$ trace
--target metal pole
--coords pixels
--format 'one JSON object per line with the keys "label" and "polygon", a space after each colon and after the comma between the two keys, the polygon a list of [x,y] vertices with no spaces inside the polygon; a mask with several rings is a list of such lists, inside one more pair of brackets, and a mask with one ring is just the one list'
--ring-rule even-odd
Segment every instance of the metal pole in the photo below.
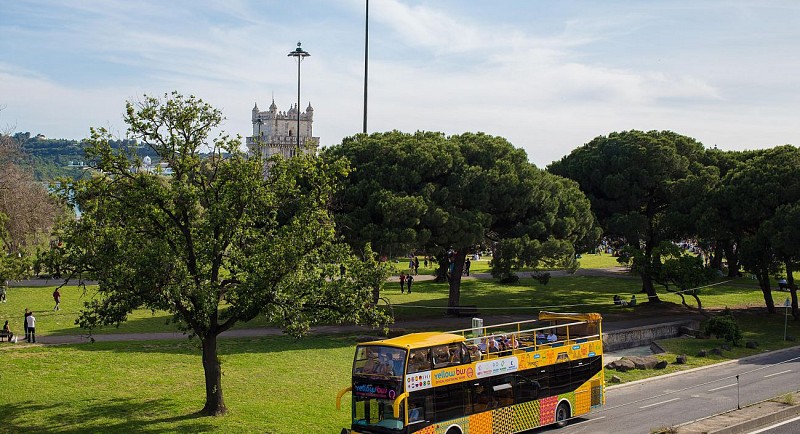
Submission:
{"label": "metal pole", "polygon": [[737,409],[741,409],[740,402],[740,396],[739,379],[739,375],[736,375],[737,385]]}
{"label": "metal pole", "polygon": [[297,118],[297,129],[296,133],[297,139],[297,151],[300,152],[300,112],[299,108],[300,104],[300,81],[301,77],[300,70],[300,64],[303,58],[309,56],[310,54],[301,48],[301,42],[298,42],[296,49],[288,54],[288,56],[297,58],[298,66],[298,87],[297,96],[298,94],[296,110]]}
{"label": "metal pole", "polygon": [[790,305],[790,301],[788,297],[784,303],[785,311],[785,318],[784,337],[784,341],[788,340],[787,339],[787,335],[788,317],[788,310]]}
{"label": "metal pole", "polygon": [[297,127],[296,136],[297,148],[298,154],[300,151],[300,113],[299,109],[300,103],[300,64],[303,57],[298,57],[298,79],[297,102],[296,110],[297,118]]}
{"label": "metal pole", "polygon": [[367,100],[368,66],[368,32],[369,0],[366,0],[366,7],[365,30],[365,61],[364,84],[364,102],[363,106],[364,110],[363,115],[363,133],[366,134],[367,132]]}

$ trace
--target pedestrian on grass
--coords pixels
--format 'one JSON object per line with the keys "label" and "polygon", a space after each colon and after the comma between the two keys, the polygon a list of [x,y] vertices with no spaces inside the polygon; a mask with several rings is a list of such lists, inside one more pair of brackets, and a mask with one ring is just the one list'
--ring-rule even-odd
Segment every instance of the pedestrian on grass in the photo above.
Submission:
{"label": "pedestrian on grass", "polygon": [[401,272],[399,279],[400,284],[401,294],[404,293],[405,287],[406,275],[403,273],[405,272]]}
{"label": "pedestrian on grass", "polygon": [[466,276],[469,276],[470,274],[471,261],[470,261],[469,257],[467,257],[464,266],[464,272]]}
{"label": "pedestrian on grass", "polygon": [[27,339],[29,343],[36,343],[35,332],[35,324],[36,320],[32,311],[26,318],[27,327],[28,339]]}
{"label": "pedestrian on grass", "polygon": [[6,292],[6,288],[5,284],[0,284],[0,300],[2,303],[6,303],[6,299],[7,297]]}
{"label": "pedestrian on grass", "polygon": [[412,289],[412,285],[414,278],[412,275],[408,275],[406,281],[407,279],[407,285],[408,293],[410,294]]}
{"label": "pedestrian on grass", "polygon": [[414,257],[414,275],[418,275],[419,263],[419,259],[416,257]]}
{"label": "pedestrian on grass", "polygon": [[60,306],[59,308],[61,296],[60,289],[56,288],[53,294],[53,297],[55,302],[54,311],[60,310]]}
{"label": "pedestrian on grass", "polygon": [[24,326],[24,333],[25,339],[28,339],[28,326],[27,319],[31,314],[30,310],[26,307],[25,312],[23,324]]}

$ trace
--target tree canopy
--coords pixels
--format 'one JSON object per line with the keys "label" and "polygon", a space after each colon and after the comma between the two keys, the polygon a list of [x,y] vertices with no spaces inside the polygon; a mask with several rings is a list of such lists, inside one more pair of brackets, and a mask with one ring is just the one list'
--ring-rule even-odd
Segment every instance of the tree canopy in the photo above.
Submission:
{"label": "tree canopy", "polygon": [[632,130],[597,137],[550,166],[548,171],[575,180],[589,199],[605,236],[623,240],[628,247],[643,253],[631,257],[643,262],[634,265],[642,277],[643,291],[647,293],[649,301],[660,301],[653,286],[654,268],[652,251],[660,242],[672,240],[691,232],[686,216],[692,209],[687,206],[681,206],[681,202],[696,193],[696,187],[704,185],[703,178],[709,175],[699,161],[704,151],[703,145],[691,138],[668,131],[655,131],[645,132]]}
{"label": "tree canopy", "polygon": [[482,244],[497,245],[493,266],[500,267],[516,265],[563,264],[574,260],[574,246],[597,236],[588,202],[575,183],[539,170],[529,162],[524,151],[513,146],[505,139],[480,133],[467,133],[448,137],[435,131],[410,134],[393,131],[345,138],[341,144],[327,149],[323,157],[330,162],[346,157],[356,169],[347,179],[347,186],[335,197],[337,228],[356,249],[369,241],[381,254],[404,253],[418,249],[437,256],[441,274],[447,273],[450,286],[449,307],[459,305],[461,273],[466,255]]}
{"label": "tree canopy", "polygon": [[[141,102],[127,102],[125,119],[130,136],[140,140],[172,168],[172,176],[141,170],[141,161],[136,149],[112,149],[108,131],[94,128],[85,153],[95,172],[93,176],[61,184],[60,197],[79,206],[83,214],[64,228],[62,256],[71,273],[90,272],[99,284],[95,297],[86,304],[77,321],[84,328],[123,322],[132,310],[140,307],[171,312],[180,327],[201,340],[207,399],[202,414],[217,415],[227,411],[222,394],[220,361],[217,356],[217,336],[241,321],[247,321],[261,315],[290,334],[300,336],[314,323],[347,321],[359,324],[379,324],[387,319],[369,301],[373,286],[382,284],[386,274],[367,248],[360,257],[353,255],[347,245],[338,241],[328,204],[349,169],[340,162],[331,165],[309,156],[273,160],[265,179],[264,162],[257,156],[247,157],[239,148],[239,140],[221,135],[209,141],[209,135],[222,121],[221,113],[199,99],[173,93],[160,98],[145,96]],[[199,153],[211,151],[206,158]]]}

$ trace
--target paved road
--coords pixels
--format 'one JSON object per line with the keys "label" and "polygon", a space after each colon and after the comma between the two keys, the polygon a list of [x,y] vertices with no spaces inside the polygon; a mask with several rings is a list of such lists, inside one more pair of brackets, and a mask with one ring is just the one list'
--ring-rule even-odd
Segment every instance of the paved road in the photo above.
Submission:
{"label": "paved road", "polygon": [[[782,394],[796,391],[800,385],[800,346],[789,349],[767,353],[713,366],[655,378],[640,382],[608,388],[606,407],[583,418],[578,418],[566,428],[559,430],[559,434],[587,433],[649,433],[652,429],[660,427],[671,427],[737,408],[737,395],[741,407]],[[736,375],[740,375],[737,388]],[[548,432],[549,427],[538,432]]]}

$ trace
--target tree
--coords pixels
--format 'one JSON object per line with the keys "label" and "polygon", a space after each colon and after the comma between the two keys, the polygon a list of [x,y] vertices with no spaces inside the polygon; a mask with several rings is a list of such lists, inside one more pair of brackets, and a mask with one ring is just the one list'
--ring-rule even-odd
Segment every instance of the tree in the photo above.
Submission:
{"label": "tree", "polygon": [[483,243],[498,243],[502,258],[509,263],[563,263],[574,260],[574,246],[588,238],[597,236],[587,200],[573,182],[548,174],[529,163],[523,150],[515,148],[505,139],[480,133],[468,133],[447,137],[440,133],[424,132],[409,134],[394,131],[345,138],[341,144],[326,150],[324,157],[331,161],[346,157],[357,169],[347,178],[347,186],[336,198],[338,228],[355,249],[368,240],[382,253],[419,248],[435,255],[439,263],[439,274],[449,282],[448,307],[459,306],[461,277],[465,256]]}
{"label": "tree", "polygon": [[789,144],[768,149],[749,152],[748,157],[727,174],[722,181],[722,188],[716,193],[727,198],[726,207],[721,207],[719,211],[730,226],[733,233],[737,234],[740,260],[745,269],[757,277],[769,312],[776,313],[770,286],[770,276],[779,272],[785,260],[793,255],[790,246],[782,246],[778,251],[773,243],[791,235],[787,232],[779,235],[790,222],[772,221],[772,227],[764,225],[777,216],[779,208],[800,202],[800,182],[795,173],[795,169],[800,163],[800,149]]}
{"label": "tree", "polygon": [[653,249],[663,241],[668,241],[687,232],[685,214],[690,210],[674,205],[692,191],[691,186],[702,185],[700,181],[705,175],[699,159],[704,150],[702,144],[690,138],[668,131],[655,131],[645,132],[632,130],[601,136],[594,139],[548,167],[549,172],[575,180],[591,202],[592,207],[605,236],[623,240],[630,249],[643,253],[635,256],[641,263],[636,266],[642,279],[642,291],[646,293],[650,302],[659,302],[653,284]]}
{"label": "tree", "polygon": [[11,127],[0,133],[0,213],[8,217],[2,221],[4,233],[2,251],[7,254],[28,257],[36,245],[46,244],[46,238],[58,218],[63,217],[64,211],[50,196],[46,187],[34,180],[30,168],[22,164],[27,157],[21,148],[20,143],[10,135]]}
{"label": "tree", "polygon": [[[343,164],[327,165],[316,158],[307,156],[273,161],[266,179],[261,158],[242,154],[239,140],[221,135],[208,144],[208,136],[222,121],[221,113],[199,99],[172,93],[162,99],[148,96],[138,103],[127,102],[125,119],[129,133],[158,154],[174,173],[170,176],[143,171],[135,149],[112,150],[108,131],[94,128],[85,153],[96,173],[88,178],[63,183],[58,195],[81,208],[81,217],[64,228],[62,260],[71,273],[91,272],[99,284],[94,300],[86,303],[76,323],[86,328],[121,323],[133,309],[142,307],[172,312],[179,327],[200,339],[207,399],[201,414],[218,415],[226,412],[221,383],[221,363],[217,355],[217,336],[237,323],[263,315],[290,334],[299,337],[314,323],[348,321],[360,324],[382,324],[387,318],[368,301],[371,288],[386,275],[367,249],[359,259],[336,236],[328,204],[347,169]],[[200,150],[211,150],[210,156],[201,158]],[[340,266],[344,264],[347,274],[342,276]]]}
{"label": "tree", "polygon": [[[697,303],[698,309],[702,311],[702,304],[699,297],[700,286],[712,281],[716,273],[713,269],[705,267],[700,256],[690,254],[682,250],[682,248],[670,242],[662,242],[653,252],[654,261],[658,266],[653,274],[656,282],[662,285],[670,292],[669,285],[674,286],[678,289],[674,292],[680,296],[684,306],[688,306],[685,300],[685,295],[691,295]],[[635,252],[641,255],[641,250]]]}

